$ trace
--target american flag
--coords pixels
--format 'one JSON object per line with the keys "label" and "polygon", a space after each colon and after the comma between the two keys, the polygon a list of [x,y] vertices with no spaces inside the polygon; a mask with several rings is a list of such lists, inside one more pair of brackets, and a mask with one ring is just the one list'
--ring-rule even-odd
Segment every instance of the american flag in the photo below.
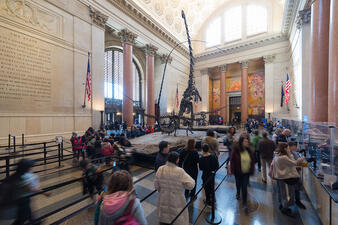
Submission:
{"label": "american flag", "polygon": [[90,101],[91,97],[91,89],[92,79],[92,75],[90,69],[90,65],[89,54],[88,57],[88,62],[87,69],[86,84],[86,93],[88,97],[88,101]]}
{"label": "american flag", "polygon": [[179,101],[178,90],[178,86],[177,84],[176,95],[176,108],[180,107],[179,106]]}
{"label": "american flag", "polygon": [[285,103],[288,104],[288,102],[290,99],[290,90],[291,84],[288,73],[287,74],[286,82],[285,91]]}

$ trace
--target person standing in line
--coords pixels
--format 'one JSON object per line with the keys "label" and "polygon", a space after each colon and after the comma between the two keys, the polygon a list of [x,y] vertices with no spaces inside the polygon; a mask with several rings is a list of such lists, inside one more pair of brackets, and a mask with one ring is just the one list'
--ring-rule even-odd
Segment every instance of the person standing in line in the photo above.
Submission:
{"label": "person standing in line", "polygon": [[280,134],[282,133],[282,129],[281,128],[277,128],[272,136],[272,141],[274,141],[275,145],[277,143],[277,139]]}
{"label": "person standing in line", "polygon": [[244,209],[246,213],[248,213],[247,202],[247,189],[249,181],[249,177],[254,174],[254,157],[252,152],[249,147],[249,141],[247,137],[241,136],[239,139],[238,143],[234,148],[231,155],[230,160],[230,172],[235,176],[237,193],[236,196],[237,199],[240,199],[240,194],[242,191],[242,204]]}
{"label": "person standing in line", "polygon": [[216,138],[215,137],[215,132],[213,130],[209,129],[208,131],[207,129],[207,136],[202,140],[202,144],[208,144],[209,146],[210,152],[211,154],[215,154],[218,158],[219,154],[219,144]]}
{"label": "person standing in line", "polygon": [[[184,190],[192,190],[195,185],[195,181],[181,168],[177,166],[179,161],[179,157],[178,153],[174,152],[170,152],[168,155],[168,162],[157,170],[154,184],[155,188],[159,193],[158,200],[158,204],[157,211],[159,220],[161,224],[170,224],[177,215],[186,205],[186,201],[184,195]],[[188,210],[185,210],[179,218],[175,221],[174,225],[185,225],[189,224],[189,217]]]}
{"label": "person standing in line", "polygon": [[261,166],[260,153],[258,147],[259,141],[260,141],[262,137],[259,135],[259,131],[257,130],[256,130],[253,132],[254,136],[251,140],[252,146],[253,144],[254,150],[255,162],[257,162],[258,170],[260,173],[261,171]]}
{"label": "person standing in line", "polygon": [[156,156],[154,167],[156,172],[160,166],[165,165],[166,161],[167,162],[169,150],[169,146],[167,141],[161,141],[159,144],[159,151]]}
{"label": "person standing in line", "polygon": [[97,204],[97,209],[94,218],[94,225],[103,225],[126,224],[132,224],[147,225],[145,214],[139,199],[135,195],[134,191],[133,180],[130,174],[127,171],[123,170],[121,171],[117,171],[112,174],[109,180],[107,192],[103,193],[99,198]]}
{"label": "person standing in line", "polygon": [[[195,140],[193,139],[189,139],[186,146],[182,152],[180,153],[179,160],[179,166],[182,167],[194,180],[197,184],[198,170],[199,155],[198,153],[195,149]],[[191,200],[195,198],[196,186],[195,184],[195,186],[191,191],[186,189],[185,194],[186,199],[190,196]]]}
{"label": "person standing in line", "polygon": [[200,170],[203,172],[202,177],[205,193],[206,198],[205,203],[209,206],[213,205],[212,204],[212,196],[214,185],[211,178],[212,172],[218,170],[219,166],[218,158],[214,155],[209,153],[209,148],[208,144],[203,144],[202,148],[203,150],[203,156],[200,158],[199,165]]}
{"label": "person standing in line", "polygon": [[270,166],[273,158],[275,149],[275,145],[273,141],[268,138],[268,133],[264,132],[263,134],[263,138],[259,141],[258,146],[258,150],[260,153],[260,157],[262,169],[262,181],[263,183],[267,183],[267,172],[266,168],[268,167],[268,170]]}

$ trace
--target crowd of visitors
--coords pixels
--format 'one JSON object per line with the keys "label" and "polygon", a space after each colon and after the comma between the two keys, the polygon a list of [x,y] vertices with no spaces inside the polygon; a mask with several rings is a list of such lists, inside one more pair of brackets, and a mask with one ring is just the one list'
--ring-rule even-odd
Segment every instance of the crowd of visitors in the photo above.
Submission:
{"label": "crowd of visitors", "polygon": [[[290,206],[295,204],[302,209],[306,208],[300,200],[300,192],[302,188],[300,177],[300,166],[304,165],[304,158],[299,157],[297,143],[290,141],[291,130],[287,129],[276,128],[271,140],[268,128],[260,135],[259,129],[252,132],[243,132],[237,136],[235,127],[231,127],[223,141],[229,152],[229,158],[226,160],[228,175],[233,175],[236,185],[236,199],[241,201],[243,209],[248,214],[250,206],[248,199],[248,187],[250,183],[250,176],[254,175],[257,162],[257,171],[261,173],[262,184],[267,184],[268,179],[267,174],[271,177],[271,182],[277,186],[279,206],[281,212],[287,215],[293,215]],[[130,142],[124,132],[116,136],[113,132],[109,137],[103,130],[96,131],[90,127],[82,137],[73,132],[71,140],[75,160],[83,170],[83,194],[89,194],[93,199],[95,193],[99,193],[94,224],[106,225],[111,224],[147,224],[142,206],[136,196],[131,175],[128,171],[128,166],[120,166],[122,170],[113,172],[105,188],[104,176],[101,169],[96,166],[95,162],[105,162],[106,166],[111,166],[111,159],[115,156],[119,157],[122,146],[130,146]],[[189,139],[185,147],[180,151],[170,151],[168,141],[160,141],[154,165],[156,173],[154,183],[155,189],[159,192],[157,212],[159,221],[163,224],[170,224],[185,206],[187,200],[194,201],[196,197],[196,185],[198,181],[198,174],[200,169],[205,197],[204,203],[210,207],[213,203],[214,181],[213,176],[219,168],[218,159],[220,155],[219,143],[213,130],[207,130],[206,137],[199,141]],[[18,163],[16,173],[7,178],[0,188],[0,209],[3,209],[3,201],[13,202],[13,206],[19,215],[13,224],[23,224],[34,219],[30,207],[30,198],[21,199],[31,193],[40,192],[38,177],[30,171],[33,165],[33,161],[23,159]],[[174,224],[189,224],[188,210],[185,210],[178,218]],[[15,185],[15,189],[7,188]],[[51,195],[47,192],[43,193],[47,196]]]}

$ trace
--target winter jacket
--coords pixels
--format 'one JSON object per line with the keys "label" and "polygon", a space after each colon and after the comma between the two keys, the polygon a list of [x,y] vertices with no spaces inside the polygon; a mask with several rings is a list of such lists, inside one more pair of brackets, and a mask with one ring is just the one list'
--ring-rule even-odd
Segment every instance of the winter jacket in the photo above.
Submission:
{"label": "winter jacket", "polygon": [[295,160],[294,160],[286,155],[281,155],[283,156],[275,156],[272,163],[273,165],[273,177],[276,179],[282,179],[295,178],[299,178],[299,173],[297,172],[297,168],[298,162]]}
{"label": "winter jacket", "polygon": [[262,137],[258,135],[254,136],[251,140],[251,144],[252,142],[255,151],[259,151],[258,148],[259,141],[260,141]]}
{"label": "winter jacket", "polygon": [[[186,200],[184,194],[185,189],[189,190],[193,189],[195,185],[195,181],[181,168],[172,163],[168,162],[167,161],[166,165],[160,167],[157,172],[154,184],[156,190],[159,192],[158,201],[157,213],[158,213],[159,222],[166,223],[170,223],[184,207],[186,204]],[[174,225],[189,225],[189,219],[188,210],[185,210],[180,217],[179,216]]]}
{"label": "winter jacket", "polygon": [[[230,159],[230,163],[231,173],[235,175],[242,175],[241,162],[240,149],[239,145],[236,145],[232,151],[231,154]],[[246,150],[249,153],[251,161],[250,171],[250,175],[253,175],[255,167],[254,168],[255,162],[254,156],[252,152],[248,147]]]}
{"label": "winter jacket", "polygon": [[198,168],[199,156],[197,151],[190,151],[184,150],[180,153],[179,160],[179,166],[183,168],[192,178],[197,179],[198,173]]}
{"label": "winter jacket", "polygon": [[103,142],[101,145],[101,153],[103,156],[107,156],[113,154],[114,152],[113,148],[109,142]]}
{"label": "winter jacket", "polygon": [[203,182],[206,182],[209,178],[211,176],[212,172],[217,170],[219,168],[219,164],[218,159],[215,155],[211,155],[207,156],[203,156],[200,158],[199,165],[200,170],[204,171],[203,172],[202,177]]}
{"label": "winter jacket", "polygon": [[157,171],[159,167],[165,165],[167,161],[168,155],[169,154],[165,154],[158,152],[156,156],[154,167],[155,167],[155,171]]}
{"label": "winter jacket", "polygon": [[[103,201],[100,208],[99,225],[113,225],[117,219],[118,219],[123,216],[124,213],[130,201],[129,194],[130,193],[121,191],[109,195],[105,195],[103,199]],[[132,209],[131,214],[138,222],[141,225],[147,225],[147,220],[146,222],[144,211],[140,202],[139,199],[135,198],[134,205]]]}
{"label": "winter jacket", "polygon": [[271,140],[267,138],[262,138],[259,143],[258,145],[258,149],[260,153],[260,157],[263,159],[268,159],[272,161],[275,148],[275,143]]}

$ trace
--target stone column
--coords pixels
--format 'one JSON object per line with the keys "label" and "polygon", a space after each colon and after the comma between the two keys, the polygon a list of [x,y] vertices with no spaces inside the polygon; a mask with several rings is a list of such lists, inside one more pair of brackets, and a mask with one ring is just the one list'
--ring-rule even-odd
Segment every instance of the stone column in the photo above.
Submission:
{"label": "stone column", "polygon": [[265,65],[265,74],[264,72],[265,80],[265,118],[269,118],[269,113],[271,119],[274,112],[274,94],[273,96],[274,90],[274,68],[273,61],[275,60],[275,56],[273,55],[267,55],[269,56],[264,56],[263,58]]}
{"label": "stone column", "polygon": [[244,123],[248,118],[248,71],[249,61],[242,61],[241,63],[240,61],[241,69],[241,122]]}
{"label": "stone column", "polygon": [[311,62],[310,85],[310,121],[317,122],[327,122],[328,118],[328,73],[329,29],[330,1],[331,0],[318,0],[313,2],[312,6],[311,17]]}
{"label": "stone column", "polygon": [[220,107],[222,108],[220,112],[220,114],[223,119],[223,123],[226,124],[227,120],[227,111],[226,94],[226,77],[227,65],[221,65],[223,66],[219,66],[220,76]]}
{"label": "stone column", "polygon": [[[145,49],[146,55],[146,73],[147,79],[146,77],[147,83],[147,114],[155,116],[155,112],[154,85],[154,56],[158,48],[152,45],[147,44]],[[151,117],[147,117],[147,125],[154,126],[155,120],[155,118]]]}
{"label": "stone column", "polygon": [[329,74],[328,81],[329,79],[328,86],[328,121],[336,124],[338,120],[338,116],[337,101],[338,98],[337,93],[337,85],[338,67],[338,63],[337,65],[338,59],[338,0],[331,0],[330,19],[330,26],[329,49]]}
{"label": "stone column", "polygon": [[302,95],[300,106],[301,106],[301,117],[303,121],[304,118],[309,116],[309,109],[310,87],[310,82],[309,75],[311,70],[310,65],[311,56],[310,55],[311,51],[310,38],[310,34],[311,26],[310,28],[311,14],[311,7],[298,12],[297,23],[297,27],[300,31],[301,43],[301,65],[302,77],[301,81],[302,85],[301,91]]}
{"label": "stone column", "polygon": [[203,69],[200,71],[201,77],[201,85],[198,90],[199,90],[200,94],[202,98],[202,104],[201,111],[207,112],[208,110],[209,112],[209,73],[208,75],[209,71],[208,69]]}
{"label": "stone column", "polygon": [[[172,111],[171,107],[168,107],[167,104],[173,96],[171,87],[168,87],[170,83],[176,85],[177,82],[178,81],[172,82],[172,81],[170,76],[165,76],[164,78],[161,96],[160,103],[159,108],[160,106],[160,111],[161,115],[165,114],[169,111],[172,112]],[[162,79],[164,70],[164,67],[168,56],[167,54],[163,54],[158,57],[155,57],[155,89],[154,87],[155,93],[155,101],[158,101],[159,93],[161,86]],[[173,59],[170,55],[168,59],[168,64],[166,68],[166,74],[170,74],[172,69],[169,65],[172,61]],[[176,86],[175,87],[175,94],[176,92]],[[181,97],[180,95],[179,98]]]}
{"label": "stone column", "polygon": [[137,35],[125,29],[124,29],[119,32],[123,46],[123,97],[122,118],[123,122],[126,121],[128,127],[132,126],[134,122],[133,119],[133,78],[132,74],[133,70],[132,66],[133,46],[135,42]]}

